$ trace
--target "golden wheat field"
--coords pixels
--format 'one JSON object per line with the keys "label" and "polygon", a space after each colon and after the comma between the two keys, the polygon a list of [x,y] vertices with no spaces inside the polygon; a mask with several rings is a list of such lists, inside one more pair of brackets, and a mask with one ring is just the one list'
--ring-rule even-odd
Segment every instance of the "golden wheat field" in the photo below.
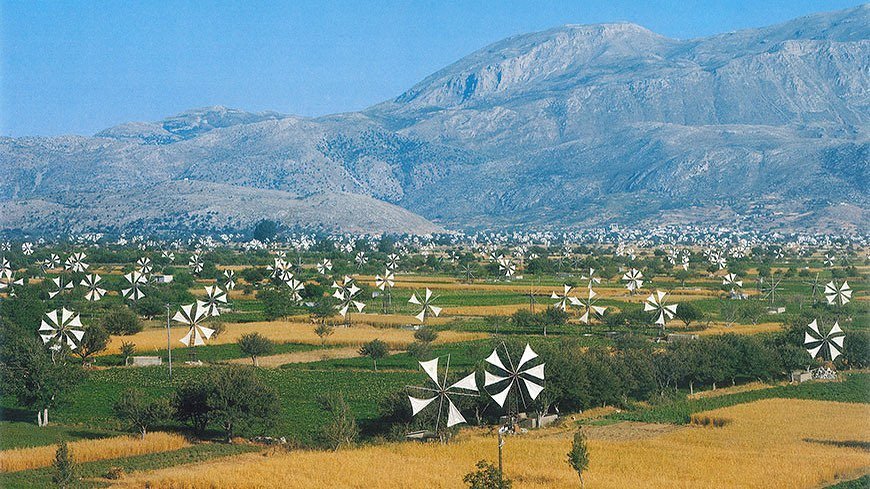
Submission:
{"label": "golden wheat field", "polygon": [[[587,428],[591,463],[586,477],[586,488],[704,488],[725,487],[748,488],[815,488],[842,478],[853,478],[870,471],[870,454],[860,448],[837,446],[834,442],[870,442],[870,405],[817,401],[772,399],[706,412],[707,417],[728,420],[724,427],[652,425],[628,423]],[[496,460],[496,436],[481,430],[467,430],[449,445],[408,443],[396,443],[352,449],[340,452],[306,451],[243,455],[193,466],[183,466],[134,475],[121,481],[120,486],[131,487],[176,488],[282,487],[291,488],[365,487],[398,488],[462,488],[462,478],[479,459]],[[577,475],[564,463],[573,430],[558,426],[508,438],[504,450],[506,472],[517,489],[578,487]]]}
{"label": "golden wheat field", "polygon": [[[416,319],[410,317],[362,314],[354,314],[352,327],[335,326],[333,334],[325,339],[325,344],[358,346],[375,338],[384,341],[392,348],[403,348],[414,341],[412,330],[392,327],[377,328],[364,323],[368,321],[389,324],[417,324]],[[315,326],[309,322],[297,321],[272,321],[272,322],[226,323],[224,331],[218,336],[210,340],[209,344],[227,344],[236,342],[241,336],[247,333],[258,332],[276,342],[283,343],[298,343],[320,345],[322,340],[314,333]],[[166,330],[161,328],[153,328],[128,336],[112,336],[109,346],[102,354],[119,353],[122,342],[127,341],[135,344],[139,353],[166,347]],[[481,333],[445,331],[439,333],[438,343],[448,343],[472,340],[487,337]],[[173,325],[173,347],[186,332],[183,326]]]}
{"label": "golden wheat field", "polygon": [[768,322],[753,324],[736,324],[729,326],[721,322],[711,322],[709,327],[696,333],[700,335],[715,335],[731,333],[742,334],[748,334],[769,333],[779,331],[783,328],[782,323]]}
{"label": "golden wheat field", "polygon": [[[152,453],[178,450],[190,445],[181,435],[159,432],[147,433],[144,441],[138,436],[123,436],[101,439],[76,441],[69,443],[70,450],[74,455],[76,462],[80,463],[108,459],[127,457]],[[0,452],[0,472],[11,472],[49,466],[53,462],[57,445],[44,446],[6,450]]]}

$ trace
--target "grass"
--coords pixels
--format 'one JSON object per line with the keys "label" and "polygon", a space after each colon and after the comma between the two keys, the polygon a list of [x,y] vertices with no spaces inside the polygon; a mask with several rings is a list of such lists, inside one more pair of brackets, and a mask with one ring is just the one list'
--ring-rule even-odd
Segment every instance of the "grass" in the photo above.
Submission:
{"label": "grass", "polygon": [[853,373],[841,382],[811,382],[798,385],[786,385],[720,396],[681,400],[653,407],[612,414],[613,418],[623,420],[656,423],[686,424],[690,422],[692,414],[715,409],[772,398],[813,399],[855,403],[870,403],[870,374],[862,373]]}
{"label": "grass", "polygon": [[[213,344],[195,347],[196,358],[204,362],[213,363],[242,358],[249,358],[239,347],[235,342],[226,344]],[[316,345],[293,343],[275,343],[272,354],[294,353],[319,349]],[[98,356],[94,365],[105,366],[114,366],[123,365],[123,358],[118,354]],[[191,357],[193,348],[184,347],[180,343],[177,348],[173,347],[173,361],[184,361]],[[160,356],[164,362],[168,361],[168,356],[165,348],[159,348],[152,351],[140,352],[136,354]]]}
{"label": "grass", "polygon": [[[725,487],[814,488],[836,480],[860,476],[870,463],[870,454],[859,449],[840,446],[817,447],[804,439],[849,440],[870,438],[866,421],[870,413],[869,405],[800,400],[770,399],[714,411],[708,415],[733,421],[722,427],[685,427],[633,439],[608,437],[609,432],[621,426],[586,427],[592,463],[584,477],[587,487],[606,488],[643,487]],[[322,487],[449,488],[462,487],[462,477],[481,459],[496,460],[496,439],[492,432],[480,429],[466,432],[449,444],[405,442],[366,446],[340,452],[300,451],[267,457],[251,454],[204,463],[195,467],[171,468],[122,479],[122,487],[173,487],[202,488],[222,486],[242,487],[269,486],[316,488]],[[574,429],[557,426],[506,439],[504,447],[505,472],[519,488],[579,487],[576,473],[564,462]]]}
{"label": "grass", "polygon": [[[285,436],[304,444],[316,442],[325,419],[318,403],[319,396],[332,392],[342,392],[356,417],[362,423],[376,418],[381,400],[412,382],[420,382],[420,374],[412,371],[335,370],[331,369],[316,370],[291,368],[287,369],[257,369],[258,373],[266,384],[276,389],[281,400],[281,411],[278,424],[273,431],[278,436]],[[170,396],[177,387],[207,374],[209,367],[179,367],[173,370],[174,377],[169,381],[165,367],[149,367],[121,369],[94,370],[82,384],[63,399],[61,406],[52,412],[52,422],[79,427],[83,430],[96,429],[106,431],[124,428],[113,413],[112,406],[126,388],[141,388],[151,398]],[[180,429],[178,424],[171,422],[158,429]],[[30,424],[31,430],[40,430],[34,424]],[[13,402],[3,398],[4,403]]]}
{"label": "grass", "polygon": [[[117,470],[124,473],[159,469],[179,465],[209,461],[216,458],[236,455],[257,450],[259,447],[248,445],[235,445],[203,443],[173,451],[149,454],[117,459],[108,459],[94,462],[78,463],[78,475],[82,480],[72,487],[103,487],[113,481],[105,477],[110,471]],[[29,489],[35,487],[52,487],[51,477],[52,473],[50,468],[44,468],[10,473],[0,474],[0,487],[7,489]],[[72,457],[77,457],[74,451]]]}
{"label": "grass", "polygon": [[[91,440],[80,440],[69,443],[69,447],[75,455],[77,462],[87,462],[105,459],[127,457],[151,453],[177,450],[190,444],[180,435],[160,432],[153,432],[147,434],[144,440],[137,436],[124,436]],[[47,445],[37,447],[19,448],[0,452],[0,472],[12,472],[49,466],[53,462],[57,445]]]}
{"label": "grass", "polygon": [[870,485],[870,475],[865,475],[856,479],[840,482],[833,485],[828,486],[828,489],[867,489]]}
{"label": "grass", "polygon": [[72,441],[86,439],[96,439],[119,435],[119,432],[112,430],[85,428],[74,426],[51,425],[41,428],[35,426],[35,414],[32,421],[29,414],[22,411],[16,411],[15,418],[26,413],[28,421],[8,421],[13,412],[5,409],[2,416],[7,420],[0,422],[0,450],[6,450],[18,448],[34,447],[58,443],[63,440]]}

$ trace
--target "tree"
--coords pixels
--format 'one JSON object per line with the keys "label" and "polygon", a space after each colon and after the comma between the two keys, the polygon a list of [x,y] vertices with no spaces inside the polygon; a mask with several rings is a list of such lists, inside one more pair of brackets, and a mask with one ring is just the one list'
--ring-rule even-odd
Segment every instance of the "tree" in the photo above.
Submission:
{"label": "tree", "polygon": [[675,317],[683,322],[687,330],[689,328],[692,322],[699,321],[704,318],[703,312],[696,306],[690,302],[685,302],[678,305]]}
{"label": "tree", "polygon": [[172,399],[172,405],[175,419],[184,423],[189,423],[196,433],[201,434],[205,431],[209,420],[208,416],[209,412],[208,400],[209,392],[209,383],[204,379],[180,386],[175,393]]}
{"label": "tree", "polygon": [[377,360],[378,360],[387,356],[389,349],[386,343],[378,339],[375,339],[363,345],[359,350],[359,355],[369,357],[373,360],[374,370],[377,371]]}
{"label": "tree", "polygon": [[67,443],[64,439],[59,445],[56,451],[55,458],[52,465],[52,481],[57,487],[66,488],[72,484],[75,478],[76,468],[72,455]]}
{"label": "tree", "polygon": [[275,237],[277,233],[277,223],[271,220],[263,219],[256,224],[252,232],[252,236],[253,238],[263,242],[269,241]]}
{"label": "tree", "polygon": [[330,336],[334,333],[334,328],[330,325],[324,322],[322,322],[316,326],[314,331],[321,340],[321,344],[325,345],[326,338]]}
{"label": "tree", "polygon": [[316,301],[313,307],[308,311],[312,321],[320,323],[325,323],[327,319],[335,316],[337,312],[330,299],[322,296],[320,299]]}
{"label": "tree", "polygon": [[282,289],[270,288],[258,291],[256,298],[262,302],[264,307],[264,315],[269,321],[288,316],[291,311],[292,300],[289,289],[285,288]]}
{"label": "tree", "polygon": [[129,359],[135,354],[136,346],[133,342],[123,341],[120,348],[120,352],[124,360],[124,364],[125,366],[129,364]]}
{"label": "tree", "polygon": [[577,472],[580,479],[581,488],[584,486],[583,473],[588,467],[589,462],[589,458],[585,435],[582,430],[578,430],[574,435],[571,450],[567,453],[569,465]]}
{"label": "tree", "polygon": [[438,334],[434,329],[427,327],[422,327],[414,332],[414,338],[419,342],[428,345],[437,340]]}
{"label": "tree", "polygon": [[321,408],[328,413],[329,419],[323,428],[323,434],[329,444],[334,450],[338,450],[343,445],[347,447],[352,446],[359,433],[359,429],[351,410],[344,397],[341,393],[331,393],[324,396],[319,399]]}
{"label": "tree", "polygon": [[248,430],[263,429],[271,426],[280,411],[277,394],[270,386],[263,383],[252,370],[239,367],[223,367],[215,370],[209,375],[206,402],[208,409],[208,418],[219,426],[224,433],[226,442],[230,442],[237,432]]}
{"label": "tree", "polygon": [[267,355],[273,351],[274,345],[272,341],[259,333],[255,332],[245,334],[240,337],[237,343],[242,352],[251,357],[254,367],[258,366],[258,357]]}
{"label": "tree", "polygon": [[512,484],[511,480],[500,475],[499,470],[495,465],[484,460],[479,460],[476,465],[477,470],[470,472],[464,476],[463,481],[468,485],[469,489],[510,489]]}
{"label": "tree", "polygon": [[148,428],[171,417],[172,409],[170,403],[167,399],[163,398],[152,400],[147,399],[144,393],[138,389],[131,388],[124,391],[118,401],[112,406],[117,417],[139,432],[144,441]]}
{"label": "tree", "polygon": [[0,343],[3,347],[0,353],[0,374],[2,374],[4,396],[14,396],[19,404],[37,411],[37,422],[40,427],[47,426],[48,422],[49,409],[53,408],[60,402],[64,393],[74,387],[81,379],[83,375],[82,368],[67,361],[68,351],[62,350],[50,354],[42,343],[32,336],[22,336],[5,334]]}
{"label": "tree", "polygon": [[111,309],[103,316],[101,324],[110,334],[123,335],[131,335],[142,331],[143,327],[135,313],[126,307],[122,306],[118,306]]}
{"label": "tree", "polygon": [[681,287],[685,287],[685,282],[693,275],[688,270],[680,269],[674,275],[675,279],[680,281]]}
{"label": "tree", "polygon": [[83,366],[89,357],[106,349],[110,338],[108,331],[98,323],[87,328],[83,338],[74,353],[82,359]]}

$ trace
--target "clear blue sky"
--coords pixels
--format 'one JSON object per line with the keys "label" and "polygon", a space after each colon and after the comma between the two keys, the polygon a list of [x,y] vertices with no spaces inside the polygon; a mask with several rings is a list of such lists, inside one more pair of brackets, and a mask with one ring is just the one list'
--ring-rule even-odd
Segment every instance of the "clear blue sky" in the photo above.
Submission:
{"label": "clear blue sky", "polygon": [[858,1],[779,0],[665,1],[504,1],[291,1],[185,2],[169,0],[145,1],[0,1],[0,136],[89,134],[122,122],[156,120],[191,108],[220,104],[252,111],[267,110],[312,116],[360,109],[395,96],[434,71],[494,41],[513,35],[570,23],[631,21],[670,37],[687,38],[771,24],[815,12],[858,6]]}

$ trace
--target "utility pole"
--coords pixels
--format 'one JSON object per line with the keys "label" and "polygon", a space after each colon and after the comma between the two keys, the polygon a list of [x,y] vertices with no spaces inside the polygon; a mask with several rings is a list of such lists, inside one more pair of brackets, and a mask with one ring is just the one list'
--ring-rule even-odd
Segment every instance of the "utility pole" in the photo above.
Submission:
{"label": "utility pole", "polygon": [[498,461],[499,479],[498,483],[499,489],[503,489],[503,460],[502,453],[504,442],[503,438],[503,434],[506,429],[506,426],[501,426],[498,431]]}
{"label": "utility pole", "polygon": [[169,378],[172,379],[172,367],[171,344],[171,338],[170,315],[170,306],[168,303],[165,305],[166,309],[166,318],[167,340],[168,359],[169,371]]}

